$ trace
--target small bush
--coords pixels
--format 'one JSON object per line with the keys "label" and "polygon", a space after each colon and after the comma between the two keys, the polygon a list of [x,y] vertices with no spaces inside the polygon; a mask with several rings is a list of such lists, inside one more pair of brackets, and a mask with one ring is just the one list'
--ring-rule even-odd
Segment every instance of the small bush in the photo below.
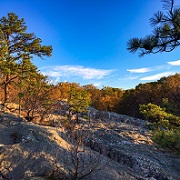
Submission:
{"label": "small bush", "polygon": [[150,122],[156,122],[156,123],[160,121],[161,120],[166,119],[164,118],[168,115],[167,114],[160,106],[150,103],[146,104],[146,105],[144,104],[140,105],[140,109],[139,109],[141,114],[143,114],[146,120]]}
{"label": "small bush", "polygon": [[177,151],[179,154],[180,152],[180,117],[176,116],[165,111],[167,109],[161,107],[150,103],[146,105],[140,105],[140,113],[144,115],[145,119],[150,122],[152,123],[150,125],[149,123],[149,128],[152,130],[153,140],[160,145],[160,147],[164,148],[168,148]]}
{"label": "small bush", "polygon": [[157,130],[153,132],[153,140],[161,146],[159,147],[165,148],[169,148],[178,152],[180,152],[180,129],[174,129],[172,130]]}
{"label": "small bush", "polygon": [[166,112],[165,109],[164,109],[157,105],[150,103],[148,104],[146,104],[140,105],[140,113],[144,116],[146,120],[154,124],[155,127],[162,126],[166,129],[171,129],[175,127],[179,127],[180,125],[180,117],[174,115]]}

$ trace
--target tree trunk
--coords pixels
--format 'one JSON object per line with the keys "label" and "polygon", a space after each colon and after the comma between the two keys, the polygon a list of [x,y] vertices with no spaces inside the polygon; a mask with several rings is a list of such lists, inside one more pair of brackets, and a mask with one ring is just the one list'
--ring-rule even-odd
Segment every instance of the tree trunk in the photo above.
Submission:
{"label": "tree trunk", "polygon": [[19,113],[19,117],[21,114],[21,99],[19,97],[19,107],[18,109]]}
{"label": "tree trunk", "polygon": [[27,116],[29,119],[30,115],[31,109],[29,109],[27,113]]}
{"label": "tree trunk", "polygon": [[10,80],[10,76],[9,72],[6,76],[6,78],[4,84],[4,105],[7,103],[9,103],[9,88]]}
{"label": "tree trunk", "polygon": [[79,121],[78,111],[76,115],[76,121],[78,125]]}
{"label": "tree trunk", "polygon": [[4,87],[4,105],[9,102],[9,84],[5,82]]}

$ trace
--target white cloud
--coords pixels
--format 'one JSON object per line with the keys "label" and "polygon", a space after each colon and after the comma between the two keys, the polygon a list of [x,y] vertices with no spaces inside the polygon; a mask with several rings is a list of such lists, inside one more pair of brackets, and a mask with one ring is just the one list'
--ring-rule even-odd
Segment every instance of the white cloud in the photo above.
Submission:
{"label": "white cloud", "polygon": [[109,75],[114,71],[112,70],[107,70],[91,68],[87,68],[82,66],[76,66],[66,65],[64,66],[53,66],[45,67],[41,68],[42,73],[51,77],[56,78],[56,81],[58,81],[60,77],[78,77],[82,78],[86,80],[95,79],[101,79]]}
{"label": "white cloud", "polygon": [[140,79],[140,80],[144,80],[147,81],[152,80],[152,81],[160,79],[162,77],[169,76],[174,74],[174,72],[163,72],[165,73],[161,73],[150,76],[147,76]]}
{"label": "white cloud", "polygon": [[165,65],[158,65],[160,66],[156,66],[144,68],[131,69],[127,69],[128,72],[133,73],[145,73],[149,72],[158,71],[160,70],[169,68],[169,66]]}
{"label": "white cloud", "polygon": [[140,68],[136,69],[127,69],[128,72],[133,73],[144,73],[152,71],[151,70],[151,68]]}
{"label": "white cloud", "polygon": [[175,60],[177,61],[166,62],[170,65],[175,66],[180,66],[180,60]]}

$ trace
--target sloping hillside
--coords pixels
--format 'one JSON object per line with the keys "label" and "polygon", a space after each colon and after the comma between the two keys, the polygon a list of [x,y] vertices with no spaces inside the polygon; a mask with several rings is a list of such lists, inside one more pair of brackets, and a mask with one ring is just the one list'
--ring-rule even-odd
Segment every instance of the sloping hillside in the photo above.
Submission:
{"label": "sloping hillside", "polygon": [[30,123],[12,113],[1,113],[0,118],[0,179],[75,179],[91,179],[95,180],[104,179],[126,179],[130,180],[139,179],[179,179],[180,175],[180,157],[175,155],[171,155],[165,152],[159,151],[152,141],[149,131],[146,127],[146,122],[142,120],[123,115],[119,115],[115,113],[101,112],[91,108],[90,116],[91,118],[89,122],[86,119],[80,118],[80,124],[76,125],[75,129],[71,132],[70,132],[62,127],[57,127],[43,126]]}

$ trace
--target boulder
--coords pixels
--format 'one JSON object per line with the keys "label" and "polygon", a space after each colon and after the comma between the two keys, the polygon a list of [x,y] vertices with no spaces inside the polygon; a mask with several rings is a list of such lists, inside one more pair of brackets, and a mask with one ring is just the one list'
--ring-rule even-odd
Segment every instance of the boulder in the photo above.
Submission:
{"label": "boulder", "polygon": [[9,111],[18,110],[19,109],[19,105],[15,103],[5,103],[4,105],[6,109],[11,110]]}

